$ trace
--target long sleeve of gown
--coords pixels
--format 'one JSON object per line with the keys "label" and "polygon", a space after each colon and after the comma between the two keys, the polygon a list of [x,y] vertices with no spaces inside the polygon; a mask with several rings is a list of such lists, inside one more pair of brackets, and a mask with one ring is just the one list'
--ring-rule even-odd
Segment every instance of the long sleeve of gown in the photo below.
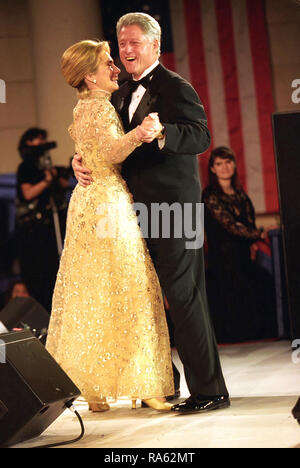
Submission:
{"label": "long sleeve of gown", "polygon": [[[246,239],[253,242],[257,241],[260,237],[261,231],[256,228],[255,222],[252,213],[251,206],[248,206],[247,213],[247,224],[241,222],[236,220],[234,216],[223,201],[215,193],[211,193],[204,196],[203,200],[205,204],[206,209],[208,209],[212,217],[229,233],[235,236]],[[246,200],[247,206],[248,204],[248,200]]]}
{"label": "long sleeve of gown", "polygon": [[84,142],[97,139],[99,154],[108,162],[112,164],[117,164],[123,162],[136,148],[142,144],[137,138],[136,133],[136,129],[124,134],[121,122],[114,108],[108,99],[92,99],[87,102],[82,101],[82,105],[75,109],[74,116],[74,123],[70,129],[71,136],[77,141]]}

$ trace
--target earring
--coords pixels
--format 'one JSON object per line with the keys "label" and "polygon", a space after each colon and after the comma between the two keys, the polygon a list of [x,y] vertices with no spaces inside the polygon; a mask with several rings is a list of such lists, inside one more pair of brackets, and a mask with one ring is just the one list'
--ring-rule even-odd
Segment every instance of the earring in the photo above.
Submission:
{"label": "earring", "polygon": [[93,83],[95,83],[96,85],[97,82],[95,78],[93,81]]}

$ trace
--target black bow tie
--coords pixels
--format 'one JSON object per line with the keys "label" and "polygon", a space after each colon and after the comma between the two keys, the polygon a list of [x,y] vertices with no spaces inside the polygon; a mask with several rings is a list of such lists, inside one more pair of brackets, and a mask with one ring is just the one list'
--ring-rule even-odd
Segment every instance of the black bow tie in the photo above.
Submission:
{"label": "black bow tie", "polygon": [[128,85],[130,89],[131,93],[132,93],[137,89],[139,85],[141,85],[146,89],[147,89],[150,83],[152,75],[153,77],[153,72],[151,72],[143,78],[139,80],[132,80],[134,79],[128,80]]}

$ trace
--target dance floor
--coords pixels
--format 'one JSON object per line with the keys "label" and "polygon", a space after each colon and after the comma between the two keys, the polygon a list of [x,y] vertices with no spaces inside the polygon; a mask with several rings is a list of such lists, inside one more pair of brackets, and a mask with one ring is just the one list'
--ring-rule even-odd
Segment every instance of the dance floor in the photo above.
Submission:
{"label": "dance floor", "polygon": [[[86,432],[84,438],[76,443],[66,446],[70,448],[103,448],[107,449],[118,448],[166,448],[171,449],[186,448],[300,448],[300,427],[292,416],[291,411],[300,393],[300,359],[300,352],[293,359],[289,341],[280,341],[276,342],[262,342],[251,344],[220,346],[221,359],[227,384],[231,395],[231,408],[201,414],[185,415],[159,413],[149,409],[132,410],[129,402],[121,401],[112,405],[111,410],[104,413],[90,413],[86,404],[82,399],[77,400],[76,407],[83,420]],[[52,443],[75,438],[80,432],[78,420],[74,414],[67,410],[38,438],[16,445],[16,448],[27,448],[37,445]],[[188,391],[182,374],[181,392],[183,397],[188,396]],[[175,351],[174,360],[182,372],[182,368]]]}

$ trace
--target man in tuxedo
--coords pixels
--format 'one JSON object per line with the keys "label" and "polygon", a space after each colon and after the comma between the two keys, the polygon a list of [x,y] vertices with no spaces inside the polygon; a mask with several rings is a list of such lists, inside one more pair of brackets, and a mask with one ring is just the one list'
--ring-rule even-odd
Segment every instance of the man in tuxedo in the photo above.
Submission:
{"label": "man in tuxedo", "polygon": [[[121,17],[117,24],[117,30],[120,58],[128,73],[132,75],[132,80],[124,83],[113,95],[112,102],[121,117],[126,132],[137,126],[150,112],[157,112],[163,129],[158,138],[137,148],[123,163],[122,174],[136,203],[142,204],[147,207],[149,215],[148,224],[148,233],[152,233],[151,218],[151,210],[163,203],[172,206],[175,202],[184,211],[187,205],[192,208],[189,221],[194,228],[197,224],[197,210],[201,201],[201,191],[198,170],[197,154],[204,152],[209,147],[210,139],[204,110],[197,94],[191,85],[177,74],[168,70],[159,63],[161,29],[156,20],[147,14],[139,13],[130,13]],[[159,235],[145,238],[162,287],[170,307],[170,314],[174,327],[174,337],[177,350],[184,367],[186,380],[191,396],[183,402],[173,406],[173,410],[179,413],[192,413],[227,407],[230,403],[220,364],[216,342],[209,314],[205,286],[203,251],[196,242],[187,248],[189,238],[183,225],[182,236],[178,237],[174,225],[170,230],[170,235],[166,239],[160,228]],[[89,170],[81,167],[80,158],[74,157],[73,167],[80,184],[87,185],[91,179]]]}

